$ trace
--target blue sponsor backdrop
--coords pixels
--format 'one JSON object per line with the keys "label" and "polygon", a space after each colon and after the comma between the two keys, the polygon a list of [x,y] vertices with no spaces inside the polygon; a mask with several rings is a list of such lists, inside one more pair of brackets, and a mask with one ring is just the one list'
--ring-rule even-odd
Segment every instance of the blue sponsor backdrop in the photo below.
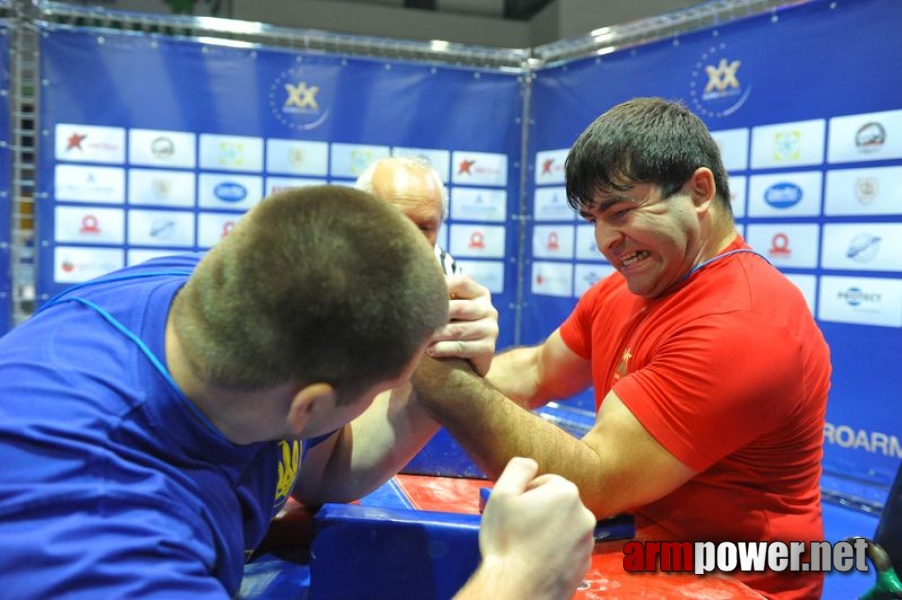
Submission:
{"label": "blue sponsor backdrop", "polygon": [[[440,240],[462,248],[469,271],[476,273],[486,266],[493,275],[494,300],[502,310],[500,346],[513,343],[516,272],[510,258],[516,256],[518,221],[507,216],[518,211],[523,97],[519,73],[264,49],[240,49],[189,41],[105,31],[48,29],[41,38],[42,98],[40,116],[46,138],[39,155],[40,265],[36,279],[40,301],[81,278],[160,252],[209,248],[220,231],[225,235],[237,217],[270,190],[283,185],[330,182],[349,184],[370,160],[390,153],[423,154],[447,177],[451,193],[451,215]],[[507,201],[489,227],[479,217],[485,195],[497,205]],[[468,237],[461,246],[453,239],[455,225]],[[145,209],[151,190],[159,196]],[[163,236],[175,241],[167,248]]]}
{"label": "blue sponsor backdrop", "polygon": [[[864,270],[828,266],[823,240],[830,226],[865,223],[900,226],[900,212],[829,211],[823,195],[827,179],[843,170],[902,167],[900,155],[832,161],[826,146],[829,136],[843,129],[834,117],[871,114],[869,122],[853,126],[856,141],[866,144],[881,137],[889,148],[900,135],[895,111],[902,109],[902,72],[896,66],[902,50],[895,40],[902,5],[894,0],[859,0],[855,2],[812,2],[600,56],[575,60],[538,71],[532,85],[525,215],[518,206],[523,99],[518,73],[262,49],[238,49],[197,42],[105,31],[48,29],[41,38],[42,101],[39,115],[45,142],[39,152],[39,265],[36,287],[41,301],[65,286],[72,273],[89,273],[157,251],[206,248],[204,217],[224,234],[235,219],[286,174],[284,167],[269,172],[270,140],[304,142],[291,156],[309,165],[291,176],[302,181],[349,183],[369,160],[393,152],[425,154],[446,173],[452,197],[451,216],[441,241],[477,269],[498,274],[494,296],[501,313],[501,346],[540,341],[566,318],[584,288],[611,270],[597,255],[586,227],[563,210],[561,168],[567,149],[590,121],[612,105],[635,96],[654,95],[684,100],[716,132],[745,132],[728,143],[743,146],[745,161],[729,167],[740,231],[748,235],[774,227],[815,228],[816,247],[812,261],[780,264],[787,275],[810,285],[807,295],[831,346],[834,367],[825,462],[827,471],[887,486],[899,463],[902,420],[894,401],[901,382],[902,314],[890,314],[901,265]],[[799,142],[822,135],[816,160],[794,160],[811,150],[787,145],[784,165],[754,162],[752,142],[757,127],[793,122]],[[150,130],[190,134],[191,158],[161,179],[163,159],[176,155],[185,138],[171,135],[162,146],[152,139],[154,156],[133,158],[132,134]],[[812,210],[781,213],[779,197],[787,182],[816,202]],[[135,191],[142,181],[172,201],[164,220],[155,220],[161,204],[145,209]],[[878,246],[872,238],[864,253],[892,252],[892,229]],[[773,177],[754,211],[752,180]],[[177,249],[157,242],[160,233],[185,230]],[[505,202],[504,219],[479,219],[497,208],[499,193]],[[98,221],[110,216],[114,225],[92,240]],[[519,248],[519,217],[526,216],[525,248]],[[591,394],[582,394],[572,404],[591,409]],[[524,279],[517,281],[516,260],[522,249]],[[780,251],[779,236],[767,231],[773,251]],[[849,257],[862,250],[856,241],[842,251]],[[143,238],[135,232],[148,218],[153,222]],[[310,167],[310,158],[325,148],[326,158]],[[857,317],[887,321],[879,325],[853,321]],[[250,157],[252,148],[260,149],[257,164]],[[455,193],[464,202],[455,210]]]}
{"label": "blue sponsor backdrop", "polygon": [[[530,174],[527,194],[533,207],[555,191],[564,156],[554,152],[568,148],[590,122],[609,107],[635,96],[660,96],[681,100],[701,116],[712,131],[748,130],[761,125],[801,122],[789,132],[810,138],[826,129],[835,137],[842,133],[831,117],[902,109],[902,47],[898,42],[898,23],[902,21],[902,4],[894,0],[863,0],[855,2],[815,2],[737,21],[597,57],[585,58],[539,71],[532,92],[533,123],[529,133]],[[827,420],[824,470],[888,486],[901,459],[902,417],[898,401],[902,380],[902,305],[894,294],[848,286],[818,295],[812,283],[810,301],[817,304],[817,314],[846,309],[866,321],[874,315],[862,309],[865,301],[884,302],[882,317],[890,324],[877,325],[818,319],[831,347],[834,370]],[[819,195],[813,210],[783,217],[776,206],[783,178],[818,181],[838,167],[857,167],[866,175],[871,168],[902,165],[900,153],[870,161],[866,152],[849,164],[835,164],[820,141],[812,161],[804,159],[804,146],[782,157],[797,164],[789,178],[786,168],[756,167],[753,160],[730,170],[732,191],[745,201],[745,185],[752,175],[780,175],[764,196],[770,206],[749,217],[745,206],[738,206],[740,232],[752,231],[755,225],[814,225],[822,237],[825,224],[854,223],[900,223],[901,181],[896,174],[890,193],[896,208],[875,216],[864,207],[868,199],[849,188],[847,202],[858,207],[841,216],[826,216]],[[540,271],[526,284],[521,336],[527,344],[544,338],[565,319],[576,302],[575,294],[554,296],[542,288],[549,276]],[[902,261],[867,272],[823,267],[823,259],[806,267],[780,266],[789,276],[826,286],[824,276],[867,276],[892,291],[900,284]],[[850,135],[858,145],[902,135],[898,114],[869,115]],[[580,260],[540,258],[546,233],[541,230],[527,250],[527,277],[536,261],[557,265],[556,275],[563,280],[570,266],[579,268]],[[591,398],[585,394],[573,402],[592,407]],[[882,250],[889,252],[890,239],[898,230],[882,239]],[[555,224],[563,228],[573,225],[561,216]],[[879,251],[872,235],[870,251]],[[780,250],[776,236],[771,250]],[[603,261],[594,261],[601,273]],[[775,216],[762,216],[768,208]]]}
{"label": "blue sponsor backdrop", "polygon": [[11,204],[10,183],[10,141],[9,80],[9,39],[8,30],[5,23],[0,23],[0,335],[6,333],[11,325],[11,293],[12,289],[10,267]]}

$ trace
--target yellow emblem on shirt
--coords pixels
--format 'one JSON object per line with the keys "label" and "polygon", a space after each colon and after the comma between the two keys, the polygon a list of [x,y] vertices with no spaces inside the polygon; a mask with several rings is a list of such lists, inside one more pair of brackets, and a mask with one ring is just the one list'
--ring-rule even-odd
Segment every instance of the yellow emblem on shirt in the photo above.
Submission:
{"label": "yellow emblem on shirt", "polygon": [[300,441],[286,441],[284,440],[280,442],[280,446],[282,457],[278,467],[278,479],[274,502],[277,504],[281,500],[286,499],[292,488],[300,465],[300,449],[301,445]]}

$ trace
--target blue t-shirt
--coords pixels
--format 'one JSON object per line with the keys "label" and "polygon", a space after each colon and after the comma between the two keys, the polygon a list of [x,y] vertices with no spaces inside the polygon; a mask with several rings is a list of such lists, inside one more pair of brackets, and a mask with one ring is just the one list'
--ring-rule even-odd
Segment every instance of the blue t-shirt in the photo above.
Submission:
{"label": "blue t-shirt", "polygon": [[164,328],[171,302],[201,255],[152,260],[69,290],[0,340],[0,595],[19,598],[83,597],[88,598],[163,597],[232,597],[238,591],[246,555],[262,540],[271,519],[287,500],[303,455],[300,441],[268,442],[245,445],[232,444],[204,418],[173,384],[165,368]]}

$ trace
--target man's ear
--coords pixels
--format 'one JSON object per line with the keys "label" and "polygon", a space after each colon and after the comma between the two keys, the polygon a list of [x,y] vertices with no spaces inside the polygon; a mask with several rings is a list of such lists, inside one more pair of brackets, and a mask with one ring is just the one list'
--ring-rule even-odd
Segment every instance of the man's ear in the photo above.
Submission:
{"label": "man's ear", "polygon": [[302,431],[314,413],[333,407],[335,402],[335,393],[333,387],[326,383],[314,383],[303,386],[292,398],[288,416],[288,421],[292,432],[298,433]]}
{"label": "man's ear", "polygon": [[693,202],[697,209],[705,212],[716,199],[716,187],[712,171],[706,167],[700,167],[694,171],[689,181],[689,188]]}

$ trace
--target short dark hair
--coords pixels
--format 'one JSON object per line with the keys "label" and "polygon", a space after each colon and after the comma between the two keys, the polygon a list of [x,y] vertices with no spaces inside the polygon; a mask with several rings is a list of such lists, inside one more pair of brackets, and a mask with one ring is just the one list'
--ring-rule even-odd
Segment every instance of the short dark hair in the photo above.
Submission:
{"label": "short dark hair", "polygon": [[716,143],[704,123],[681,103],[658,98],[636,98],[615,106],[601,115],[582,133],[569,151],[565,164],[567,200],[570,206],[577,211],[591,207],[595,195],[608,191],[625,191],[638,183],[650,183],[660,186],[664,198],[672,196],[685,184],[696,169],[707,166],[713,173],[717,196],[728,214],[732,214],[728,178]]}
{"label": "short dark hair", "polygon": [[342,405],[373,384],[397,378],[429,335],[448,320],[448,291],[428,242],[400,211],[365,192],[342,186],[325,185],[284,190],[263,200],[237,223],[236,228],[205,256],[174,301],[174,324],[194,369],[216,386],[250,390],[290,382],[308,383],[325,382],[335,387]]}

